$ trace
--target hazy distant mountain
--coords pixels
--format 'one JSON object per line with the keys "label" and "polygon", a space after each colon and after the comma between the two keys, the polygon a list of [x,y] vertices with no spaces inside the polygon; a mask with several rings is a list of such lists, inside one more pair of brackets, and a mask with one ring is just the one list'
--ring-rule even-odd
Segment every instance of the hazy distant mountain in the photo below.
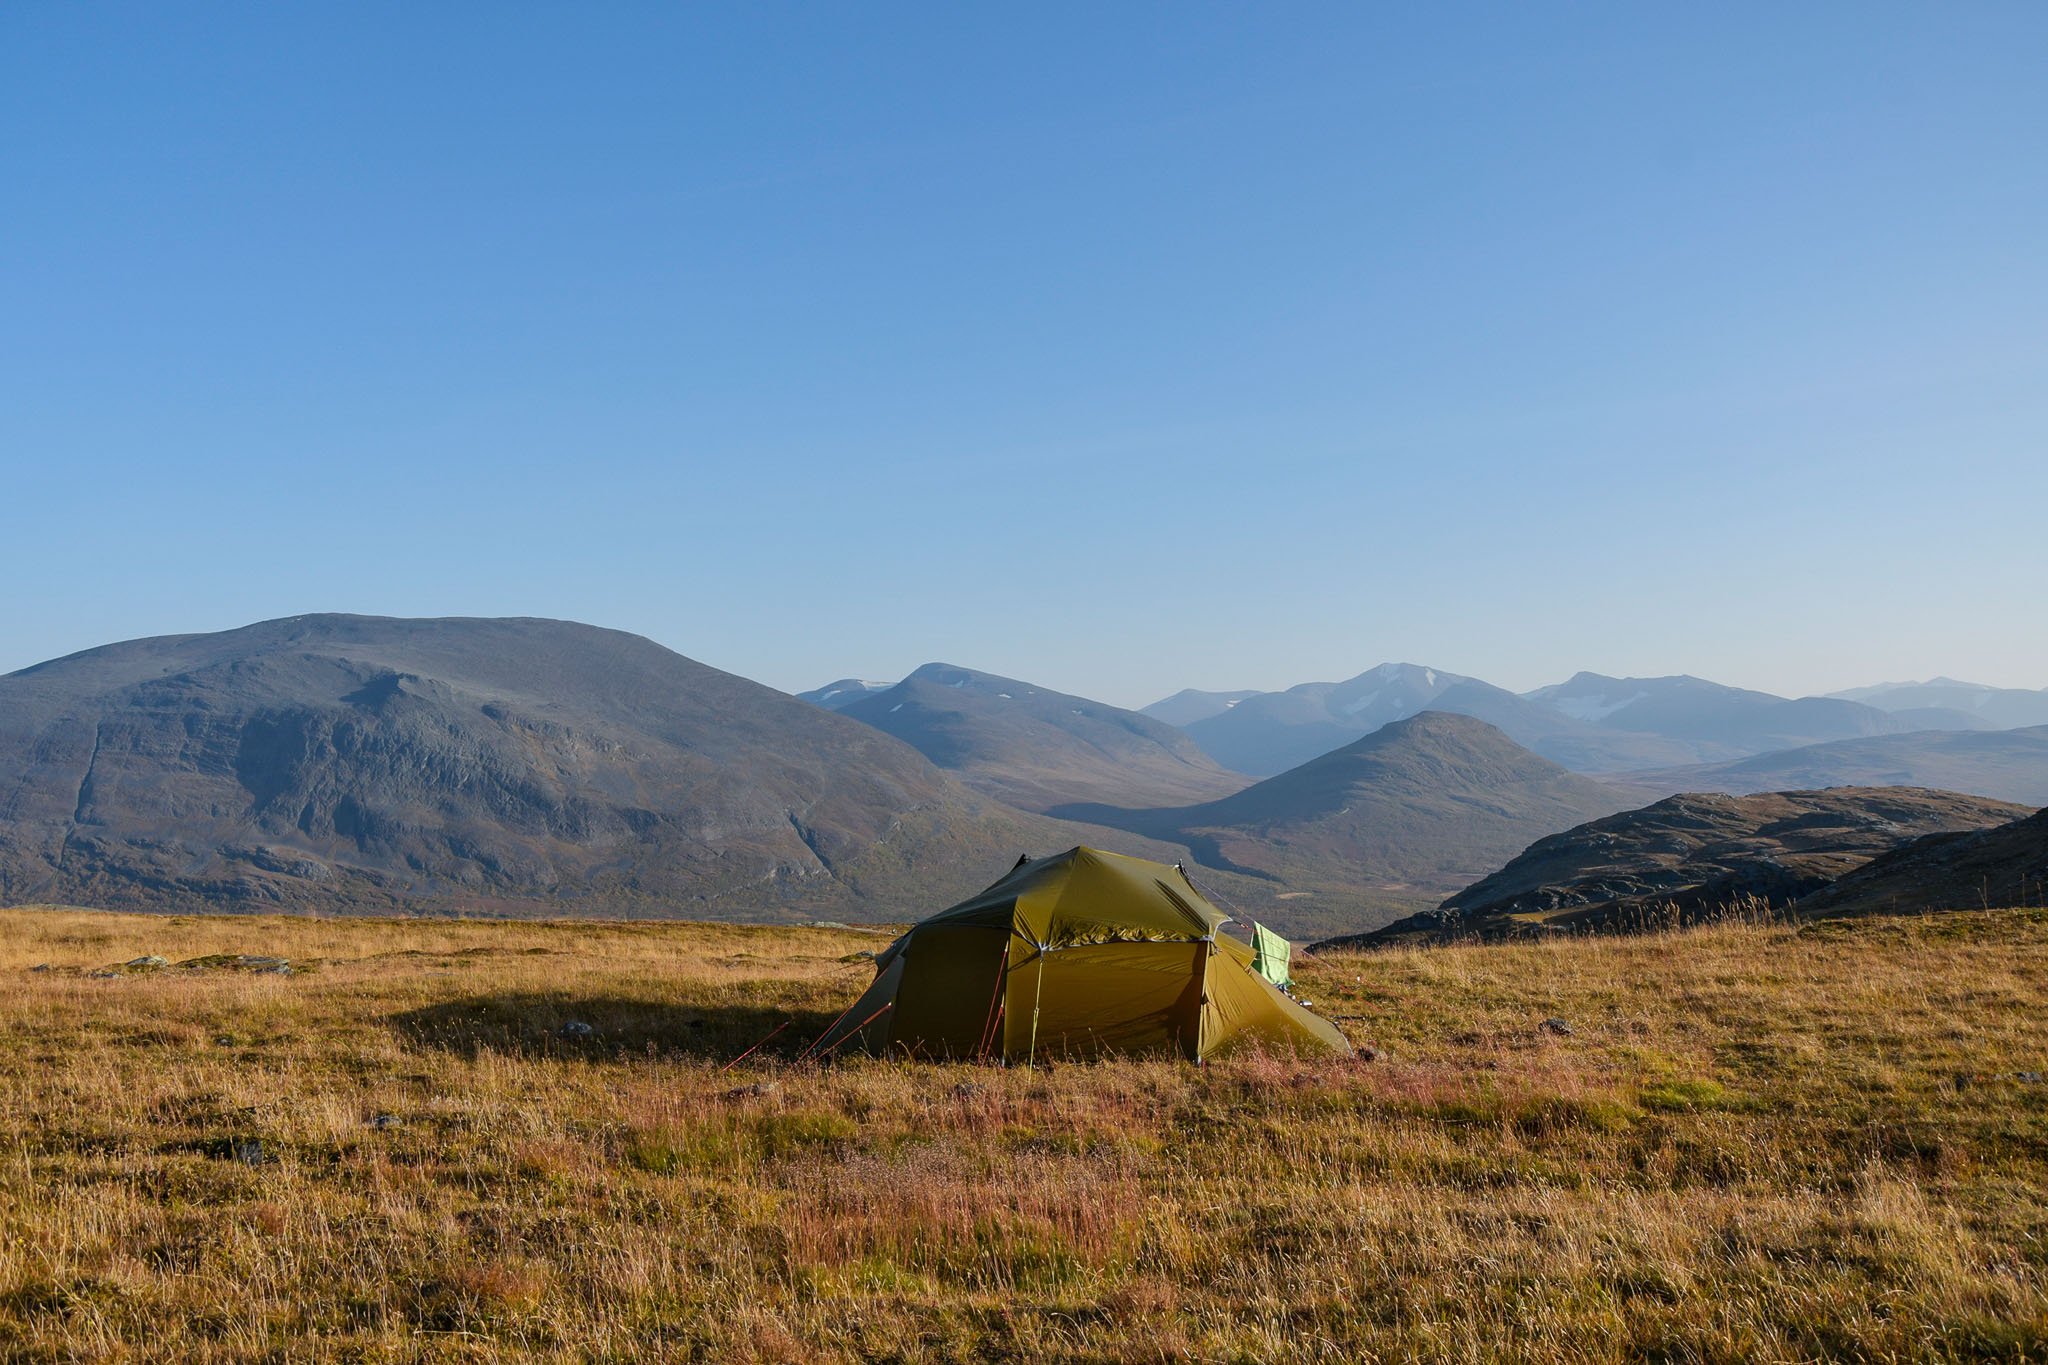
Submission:
{"label": "hazy distant mountain", "polygon": [[1492,685],[1470,679],[1439,694],[1431,703],[1432,708],[1474,716],[1499,728],[1518,743],[1547,758],[1580,772],[1617,774],[1670,763],[1672,755],[1697,753],[1692,743],[1668,736],[1620,731],[1580,721]]}
{"label": "hazy distant mountain", "polygon": [[939,663],[922,666],[897,686],[848,703],[840,713],[901,739],[978,790],[1025,809],[1039,810],[1080,801],[1115,805],[1177,803],[1209,799],[1244,787],[1246,778],[1217,766],[1183,731],[1141,714],[1015,680]]}
{"label": "hazy distant mountain", "polygon": [[1183,728],[1195,722],[1226,711],[1243,701],[1262,694],[1255,690],[1220,692],[1207,692],[1194,689],[1184,689],[1172,696],[1140,708],[1140,713],[1167,724]]}
{"label": "hazy distant mountain", "polygon": [[1471,936],[1487,938],[1664,924],[1670,912],[1688,918],[1718,910],[1747,896],[1784,907],[1828,886],[1844,875],[1922,835],[1986,829],[2032,813],[2026,806],[1925,789],[1885,787],[1763,793],[1749,796],[1685,794],[1593,821],[1536,841],[1505,866],[1444,901],[1440,908],[1345,942],[1348,947]]}
{"label": "hazy distant mountain", "polygon": [[831,710],[839,710],[857,700],[886,690],[895,684],[884,681],[872,681],[847,678],[838,680],[821,688],[796,694],[800,699]]}
{"label": "hazy distant mountain", "polygon": [[2004,729],[2048,724],[2048,688],[2037,690],[2000,688],[1939,677],[1921,683],[1888,683],[1829,694],[1833,697],[1859,702],[1893,713],[1936,709],[1965,714],[1981,721],[1986,728]]}
{"label": "hazy distant mountain", "polygon": [[1632,798],[1523,749],[1491,725],[1463,715],[1430,711],[1387,724],[1364,738],[1221,800],[1176,809],[1112,810],[1094,806],[1060,808],[1064,817],[1117,826],[1188,846],[1204,865],[1270,879],[1279,895],[1293,896],[1285,910],[1289,927],[1369,926],[1430,903],[1483,875],[1536,838],[1622,808]]}
{"label": "hazy distant mountain", "polygon": [[1657,737],[1621,734],[1571,717],[1478,680],[1417,665],[1389,663],[1341,683],[1312,683],[1244,699],[1231,709],[1187,725],[1187,734],[1223,766],[1262,777],[1285,771],[1381,727],[1429,709],[1471,715],[1499,728],[1519,744],[1576,770],[1596,772],[1686,763],[1699,757],[1694,746]]}
{"label": "hazy distant mountain", "polygon": [[1931,835],[1902,846],[1851,872],[1799,905],[1803,912],[1834,915],[2048,905],[2048,810],[2006,824],[1968,833]]}
{"label": "hazy distant mountain", "polygon": [[967,790],[908,746],[864,725],[620,632],[549,620],[410,620],[324,615],[269,622],[219,634],[152,638],[90,650],[0,678],[0,902],[63,901],[136,909],[308,906],[341,909],[447,906],[510,913],[666,914],[711,917],[920,913],[986,883],[1019,853],[1090,841],[1091,832],[1010,809]]}
{"label": "hazy distant mountain", "polygon": [[1583,671],[1564,683],[1544,688],[1525,695],[1571,718],[1616,730],[1656,735],[1693,744],[1702,760],[1726,759],[1820,742],[1921,729],[1978,729],[1969,715],[1930,708],[1906,718],[1851,700],[1812,697],[1788,700],[1771,694],[1736,688],[1685,675],[1649,678],[1615,678]]}
{"label": "hazy distant mountain", "polygon": [[1628,775],[1628,781],[1646,788],[1669,791],[1718,791],[1740,793],[1842,786],[1906,786],[1929,787],[2037,806],[2048,805],[2048,725],[2008,730],[1965,732],[1917,732],[1809,745],[1731,762]]}
{"label": "hazy distant mountain", "polygon": [[1524,747],[1581,772],[1616,773],[1721,761],[1834,740],[1926,730],[1984,729],[1992,713],[1930,704],[1888,710],[1839,697],[1790,699],[1686,676],[1620,679],[1583,671],[1567,681],[1518,696],[1477,679],[1410,664],[1389,663],[1341,683],[1308,683],[1280,692],[1247,694],[1226,708],[1212,699],[1236,695],[1184,692],[1150,708],[1157,716],[1175,720],[1217,763],[1258,777],[1278,773],[1351,741],[1389,721],[1430,709],[1471,715],[1495,726]]}

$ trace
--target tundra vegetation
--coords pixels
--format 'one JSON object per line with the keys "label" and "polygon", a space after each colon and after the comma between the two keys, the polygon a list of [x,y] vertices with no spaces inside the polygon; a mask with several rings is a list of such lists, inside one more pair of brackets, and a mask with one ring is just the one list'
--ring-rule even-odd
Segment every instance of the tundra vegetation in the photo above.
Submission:
{"label": "tundra vegetation", "polygon": [[[1162,1060],[999,1068],[795,1057],[866,981],[871,932],[669,923],[538,923],[121,916],[45,907],[0,913],[0,1360],[241,1361],[531,1360],[1122,1361],[2040,1359],[2048,1340],[2048,911],[2013,910],[1791,925],[1728,923],[1645,936],[1333,955],[1299,961],[1302,992],[1375,1053],[1339,1060],[1244,1054],[1203,1068]],[[289,976],[235,956],[290,958]],[[168,963],[92,973],[148,954]]]}

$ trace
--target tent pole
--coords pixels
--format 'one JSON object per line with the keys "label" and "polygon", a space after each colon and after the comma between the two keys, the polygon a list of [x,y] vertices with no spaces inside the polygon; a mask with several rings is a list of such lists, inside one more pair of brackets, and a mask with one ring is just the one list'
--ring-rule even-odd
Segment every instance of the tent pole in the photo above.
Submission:
{"label": "tent pole", "polygon": [[720,1069],[721,1074],[730,1070],[741,1061],[759,1049],[793,1022],[793,1018],[786,1020],[772,1031],[768,1035]]}
{"label": "tent pole", "polygon": [[850,1038],[857,1034],[876,1018],[891,1008],[896,1003],[892,1000],[883,1005],[828,1048],[818,1054],[817,1059],[821,1062]]}
{"label": "tent pole", "polygon": [[1039,1020],[1039,1002],[1041,993],[1046,953],[1046,945],[1037,945],[1037,971],[1034,983],[1034,997],[1029,1047],[1027,1054],[1027,1069],[1031,1069],[1035,1064],[1035,1044]]}
{"label": "tent pole", "polygon": [[988,1015],[985,1025],[977,1058],[984,1058],[995,1041],[995,1026],[1000,1014],[1000,1004],[1006,984],[1010,946],[1006,939],[993,991]]}
{"label": "tent pole", "polygon": [[861,1000],[865,998],[866,992],[862,992],[833,1022],[831,1026],[800,1053],[796,1061],[800,1063],[808,1057],[813,1049],[857,1007]]}

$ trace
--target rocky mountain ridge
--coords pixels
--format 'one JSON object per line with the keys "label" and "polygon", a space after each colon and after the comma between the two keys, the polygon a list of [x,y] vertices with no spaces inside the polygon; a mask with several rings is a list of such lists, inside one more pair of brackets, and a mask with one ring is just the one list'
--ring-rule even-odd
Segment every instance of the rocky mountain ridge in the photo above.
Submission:
{"label": "rocky mountain ridge", "polygon": [[1713,916],[1742,905],[1804,908],[1868,864],[1918,840],[1972,835],[2033,815],[2032,808],[1941,791],[1883,786],[1738,795],[1687,793],[1592,821],[1536,841],[1497,871],[1445,899],[1440,906],[1374,932],[1332,941],[1349,947],[1657,927]]}

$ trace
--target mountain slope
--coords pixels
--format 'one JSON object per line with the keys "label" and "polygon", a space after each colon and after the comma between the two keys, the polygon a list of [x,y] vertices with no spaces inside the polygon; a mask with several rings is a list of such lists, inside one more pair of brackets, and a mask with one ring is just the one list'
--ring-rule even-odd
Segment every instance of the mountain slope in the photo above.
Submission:
{"label": "mountain slope", "polygon": [[0,898],[151,908],[314,906],[363,909],[449,905],[520,912],[666,913],[705,916],[855,912],[899,915],[978,887],[1023,849],[1063,848],[1088,834],[975,796],[908,747],[857,723],[620,632],[548,620],[406,620],[321,614],[270,622],[218,634],[147,639],[90,650],[0,678]]}
{"label": "mountain slope", "polygon": [[1182,728],[1230,709],[1245,700],[1263,694],[1256,690],[1245,690],[1221,692],[1207,692],[1194,689],[1184,689],[1174,695],[1140,708],[1140,713],[1167,724]]}
{"label": "mountain slope", "polygon": [[1627,805],[1628,797],[1521,748],[1492,726],[1462,715],[1430,711],[1385,725],[1370,735],[1221,800],[1183,808],[1120,811],[1094,806],[1060,808],[1056,814],[1120,827],[1190,847],[1199,863],[1268,880],[1284,904],[1288,925],[1360,926],[1411,911],[1467,884],[1537,838]]}
{"label": "mountain slope", "polygon": [[2028,807],[1945,792],[1891,787],[1778,792],[1739,797],[1715,793],[1680,795],[1579,826],[1537,841],[1501,868],[1427,912],[1345,945],[1366,946],[1463,936],[1494,938],[1545,932],[1631,927],[1715,911],[1749,896],[1782,906],[1816,891],[1869,861],[1923,835],[1984,829],[2027,815]]}
{"label": "mountain slope", "polygon": [[902,740],[975,789],[1027,810],[1040,810],[1067,803],[1154,804],[1207,800],[1241,788],[1247,780],[1218,766],[1180,730],[1134,712],[990,674],[936,663],[923,666],[893,688],[845,704],[840,713]]}
{"label": "mountain slope", "polygon": [[1900,847],[1847,874],[1830,887],[1801,902],[1800,910],[1832,915],[2048,905],[2048,809],[1997,827],[1970,832],[1930,835]]}
{"label": "mountain slope", "polygon": [[1743,793],[1838,786],[1911,786],[1935,788],[2037,806],[2048,805],[2048,725],[1998,731],[1920,732],[1810,745],[1726,763],[1630,774],[1629,781],[1649,789]]}

